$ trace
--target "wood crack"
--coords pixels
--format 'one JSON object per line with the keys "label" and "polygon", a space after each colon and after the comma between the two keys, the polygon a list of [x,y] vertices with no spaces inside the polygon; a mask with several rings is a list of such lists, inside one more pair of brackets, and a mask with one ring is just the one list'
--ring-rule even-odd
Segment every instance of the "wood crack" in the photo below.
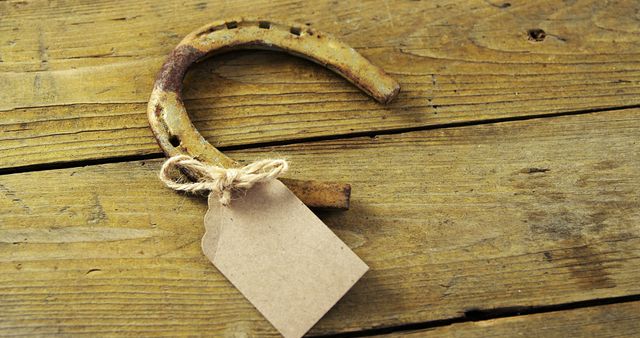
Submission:
{"label": "wood crack", "polygon": [[385,327],[335,334],[310,336],[314,338],[347,338],[364,337],[429,329],[467,322],[477,322],[495,319],[521,316],[579,309],[640,301],[640,295],[629,295],[627,296],[615,297],[600,299],[595,299],[566,303],[536,306],[513,306],[501,308],[485,309],[470,309],[464,312],[462,316],[447,319]]}

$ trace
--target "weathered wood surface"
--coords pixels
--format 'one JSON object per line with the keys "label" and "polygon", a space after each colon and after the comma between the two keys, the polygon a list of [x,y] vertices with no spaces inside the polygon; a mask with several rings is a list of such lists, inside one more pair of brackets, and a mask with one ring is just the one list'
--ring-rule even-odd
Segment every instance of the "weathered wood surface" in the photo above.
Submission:
{"label": "weathered wood surface", "polygon": [[[295,177],[349,181],[354,185],[351,211],[320,213],[322,219],[371,266],[371,270],[311,332],[316,335],[458,317],[468,310],[555,304],[640,293],[640,226],[640,109],[628,110],[422,131],[375,137],[352,138],[232,152],[231,156],[247,160],[275,154],[290,157]],[[273,329],[203,256],[199,247],[206,201],[169,191],[156,178],[160,160],[151,160],[32,172],[0,176],[0,334],[143,334],[276,335]]]}
{"label": "weathered wood surface", "polygon": [[[154,153],[159,152],[147,125],[144,109],[154,77],[167,54],[186,33],[214,19],[246,14],[309,24],[344,40],[396,77],[403,87],[399,99],[388,107],[380,106],[331,72],[293,57],[264,52],[249,52],[217,57],[200,65],[188,79],[187,106],[198,128],[217,147],[380,130],[384,130],[628,105],[640,104],[639,26],[635,13],[636,1],[603,2],[598,0],[563,2],[548,0],[530,2],[473,0],[403,1],[280,1],[224,2],[178,1],[49,2],[42,0],[0,2],[0,144],[0,168]],[[527,33],[532,29],[543,29],[547,35]]]}
{"label": "weathered wood surface", "polygon": [[545,313],[514,317],[456,324],[440,328],[428,329],[412,332],[387,335],[384,337],[509,337],[536,337],[545,338],[588,337],[592,338],[605,337],[637,337],[640,330],[640,302],[633,302]]}

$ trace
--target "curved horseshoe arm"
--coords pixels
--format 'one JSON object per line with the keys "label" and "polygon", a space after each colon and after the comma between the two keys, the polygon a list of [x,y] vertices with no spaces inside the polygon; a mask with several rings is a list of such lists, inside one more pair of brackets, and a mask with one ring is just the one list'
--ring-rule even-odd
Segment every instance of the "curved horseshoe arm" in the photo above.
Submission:
{"label": "curved horseshoe arm", "polygon": [[[371,63],[352,48],[330,36],[307,27],[298,25],[286,25],[265,21],[237,19],[213,22],[187,35],[171,53],[162,68],[156,80],[147,110],[150,125],[159,144],[167,156],[187,154],[202,161],[225,167],[239,166],[236,162],[222,153],[206,141],[191,122],[184,106],[181,96],[183,78],[190,65],[212,55],[236,49],[264,49],[281,51],[308,59],[326,67],[341,75],[379,102],[389,103],[399,93],[399,84],[382,70]],[[307,205],[317,207],[348,208],[350,191],[349,184],[326,183],[313,181],[302,181],[291,179],[281,179]]]}

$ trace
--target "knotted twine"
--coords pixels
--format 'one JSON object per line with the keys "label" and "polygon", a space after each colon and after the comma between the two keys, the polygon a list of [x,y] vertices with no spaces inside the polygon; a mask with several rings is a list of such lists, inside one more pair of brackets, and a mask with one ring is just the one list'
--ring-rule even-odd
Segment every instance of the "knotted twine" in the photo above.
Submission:
{"label": "knotted twine", "polygon": [[176,155],[165,161],[158,177],[170,188],[175,190],[196,193],[208,191],[217,194],[222,205],[227,206],[231,203],[232,191],[247,190],[257,183],[274,179],[288,170],[288,164],[286,160],[280,159],[265,159],[257,161],[240,168],[226,168],[205,163],[186,155]]}

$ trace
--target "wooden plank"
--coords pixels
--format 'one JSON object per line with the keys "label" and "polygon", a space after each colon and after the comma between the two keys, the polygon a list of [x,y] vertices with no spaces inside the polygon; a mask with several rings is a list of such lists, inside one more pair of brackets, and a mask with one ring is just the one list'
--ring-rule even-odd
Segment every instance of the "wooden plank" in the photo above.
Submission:
{"label": "wooden plank", "polygon": [[575,337],[636,337],[640,331],[640,302],[632,302],[545,313],[488,320],[455,324],[448,326],[411,332],[385,335],[385,337],[513,337],[519,336],[526,337],[554,338]]}
{"label": "wooden plank", "polygon": [[[345,212],[325,212],[318,214],[372,269],[312,331],[315,335],[459,317],[467,310],[556,304],[598,298],[638,294],[640,242],[640,109],[604,113],[422,131],[387,136],[354,138],[232,152],[232,157],[246,160],[283,155],[291,160],[292,177],[347,181],[353,185],[352,209]],[[205,205],[204,199],[182,195],[164,188],[156,177],[160,162],[152,160],[33,172],[0,176],[0,333],[5,334],[191,334],[223,334],[275,335],[274,330],[207,261],[199,249]]]}
{"label": "wooden plank", "polygon": [[[0,45],[0,107],[0,168],[154,153],[159,151],[148,129],[144,111],[153,80],[163,59],[186,33],[214,19],[244,14],[305,23],[339,37],[398,78],[403,87],[399,99],[388,107],[378,105],[331,72],[294,57],[265,52],[247,52],[221,56],[198,66],[188,79],[187,106],[198,128],[215,145],[228,146],[463,122],[638,104],[640,75],[638,22],[634,17],[636,3],[632,0],[609,2],[580,0],[569,5],[549,0],[533,2],[510,2],[477,0],[413,2],[397,1],[351,1],[329,2],[290,1],[216,2],[184,1],[119,1],[91,3],[75,0],[52,6],[43,0],[0,2]],[[543,41],[533,41],[528,32],[536,27],[547,32]]]}

